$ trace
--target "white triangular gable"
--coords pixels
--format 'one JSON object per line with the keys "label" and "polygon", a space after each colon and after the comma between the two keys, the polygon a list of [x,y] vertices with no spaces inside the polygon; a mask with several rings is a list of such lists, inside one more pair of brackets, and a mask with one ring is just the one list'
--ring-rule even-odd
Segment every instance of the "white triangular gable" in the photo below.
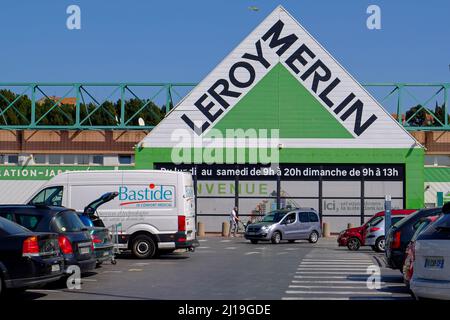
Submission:
{"label": "white triangular gable", "polygon": [[[284,148],[399,148],[422,147],[320,44],[280,5],[258,26],[197,86],[141,141],[141,147],[172,147],[179,144],[179,137],[174,137],[173,133],[178,129],[183,129],[193,137],[203,136],[229,112],[276,64],[280,63],[307,88],[312,95],[354,136],[350,139],[279,139]],[[258,116],[256,107],[254,117]]]}

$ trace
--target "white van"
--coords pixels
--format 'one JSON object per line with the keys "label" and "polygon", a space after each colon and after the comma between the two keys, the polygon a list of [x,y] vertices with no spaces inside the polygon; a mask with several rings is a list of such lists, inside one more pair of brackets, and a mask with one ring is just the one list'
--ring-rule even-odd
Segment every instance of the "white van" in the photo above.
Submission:
{"label": "white van", "polygon": [[76,171],[61,173],[50,180],[39,189],[27,202],[31,204],[36,203],[72,208],[81,212],[89,203],[107,192],[118,192],[117,198],[104,204],[98,210],[98,214],[106,227],[117,226],[119,248],[132,251],[137,258],[149,258],[163,252],[170,252],[180,248],[192,250],[198,245],[195,234],[195,211],[194,190],[192,177],[189,173],[151,170],[102,170],[98,171]]}

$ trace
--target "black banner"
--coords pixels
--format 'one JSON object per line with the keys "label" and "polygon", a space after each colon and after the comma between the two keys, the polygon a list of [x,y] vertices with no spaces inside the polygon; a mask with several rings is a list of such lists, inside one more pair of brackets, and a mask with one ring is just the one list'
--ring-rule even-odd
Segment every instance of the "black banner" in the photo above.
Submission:
{"label": "black banner", "polygon": [[316,181],[320,179],[325,181],[336,180],[342,180],[359,181],[363,179],[367,181],[404,181],[404,164],[369,164],[365,165],[355,164],[287,164],[272,165],[244,164],[217,164],[211,165],[201,164],[197,165],[185,164],[177,165],[170,163],[155,163],[155,169],[161,170],[180,171],[190,172],[194,175],[196,175],[198,180],[235,180],[237,176],[241,180],[276,180],[278,175],[283,180],[301,180]]}

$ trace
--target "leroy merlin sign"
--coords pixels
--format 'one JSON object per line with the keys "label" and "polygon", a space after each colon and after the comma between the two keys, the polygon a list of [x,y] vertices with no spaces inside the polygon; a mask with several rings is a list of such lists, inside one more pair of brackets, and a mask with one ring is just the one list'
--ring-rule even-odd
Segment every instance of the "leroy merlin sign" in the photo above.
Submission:
{"label": "leroy merlin sign", "polygon": [[[320,60],[320,54],[289,30],[280,18],[254,43],[254,48],[242,54],[241,59],[232,64],[227,73],[227,77],[217,79],[197,100],[194,105],[203,115],[203,122],[199,128],[191,119],[187,113],[182,115],[183,120],[196,134],[200,135],[216,121],[226,109],[230,107],[234,99],[239,97],[255,82],[258,71],[265,71],[278,62],[274,57],[273,51],[277,58],[282,58],[285,64],[298,78],[306,86],[328,107],[343,121],[350,121],[353,128],[353,133],[358,136],[362,134],[378,119],[374,113],[364,111],[364,104],[350,88],[342,87],[342,90],[349,92],[338,99],[331,98],[333,91],[338,91],[341,84],[338,72],[333,72],[326,62]],[[262,46],[262,42],[266,43],[272,54],[264,53]],[[296,46],[290,54],[284,55],[289,48]],[[216,105],[221,106],[213,111]]]}
{"label": "leroy merlin sign", "polygon": [[[141,147],[176,148],[185,142],[185,147],[199,148],[192,142],[197,138],[207,139],[214,136],[214,145],[223,146],[232,139],[226,134],[228,130],[248,130],[279,132],[277,144],[282,144],[284,148],[335,148],[339,138],[339,148],[409,148],[415,145],[416,141],[305,29],[283,7],[278,7],[267,17],[194,89],[154,128],[142,142]],[[256,140],[250,141],[251,147],[256,147],[263,136],[259,134]],[[181,137],[186,136],[193,138],[184,141]],[[183,130],[178,136],[174,134],[177,130]],[[343,40],[348,35],[341,35]]]}

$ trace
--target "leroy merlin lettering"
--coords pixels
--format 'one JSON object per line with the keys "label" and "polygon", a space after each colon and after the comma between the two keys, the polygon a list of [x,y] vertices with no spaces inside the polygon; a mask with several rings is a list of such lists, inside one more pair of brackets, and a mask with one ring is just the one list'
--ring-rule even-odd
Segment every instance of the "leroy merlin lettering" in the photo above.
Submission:
{"label": "leroy merlin lettering", "polygon": [[[228,71],[228,79],[218,79],[194,104],[204,115],[203,124],[199,127],[184,113],[181,118],[199,136],[218,119],[221,114],[230,106],[229,100],[238,98],[243,92],[230,89],[230,83],[238,89],[244,90],[252,85],[257,77],[256,72],[261,68],[256,68],[249,62],[258,63],[267,69],[278,60],[273,59],[273,54],[264,56],[261,40],[265,42],[270,39],[269,44],[270,49],[276,50],[276,55],[280,57],[299,39],[297,35],[293,33],[280,38],[284,25],[283,21],[279,20],[255,43],[255,53],[246,52],[242,56],[243,60],[235,62]],[[332,101],[328,95],[339,86],[341,80],[331,72],[330,68],[320,59],[315,60],[316,54],[304,43],[284,60],[285,64],[297,75],[299,75],[302,83],[307,86],[306,80],[313,76],[310,88],[330,109],[337,105],[332,111],[337,115],[341,114],[340,119],[345,122],[349,118],[354,121],[353,129],[354,135],[359,136],[377,120],[377,116],[372,114],[362,123],[364,103],[359,99],[354,100],[357,96],[352,92],[348,92],[344,99],[340,101]],[[212,114],[212,108],[216,105],[211,99],[207,102],[207,98],[213,98],[221,107]],[[318,90],[319,82],[328,84],[319,94]],[[246,74],[247,80],[240,80],[238,75]],[[301,74],[300,70],[301,66],[308,66],[306,70]],[[355,118],[349,116],[356,112]],[[274,63],[269,62],[271,56]]]}
{"label": "leroy merlin lettering", "polygon": [[118,197],[119,201],[121,201],[120,205],[123,206],[134,205],[138,207],[172,207],[174,204],[174,195],[175,191],[173,186],[159,185],[150,184],[148,187],[137,189],[132,189],[126,186],[121,186],[118,191],[119,193]]}

